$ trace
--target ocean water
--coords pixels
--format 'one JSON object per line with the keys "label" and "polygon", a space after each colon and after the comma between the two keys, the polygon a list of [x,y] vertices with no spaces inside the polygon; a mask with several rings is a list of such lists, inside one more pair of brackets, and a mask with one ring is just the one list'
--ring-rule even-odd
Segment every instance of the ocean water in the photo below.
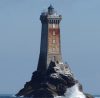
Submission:
{"label": "ocean water", "polygon": [[100,98],[100,95],[94,95],[95,98]]}
{"label": "ocean water", "polygon": [[[14,95],[8,94],[0,94],[0,98],[24,98],[22,97],[15,97]],[[95,98],[100,98],[100,95],[94,95]],[[64,97],[59,97],[62,98]],[[66,98],[65,96],[64,98]]]}

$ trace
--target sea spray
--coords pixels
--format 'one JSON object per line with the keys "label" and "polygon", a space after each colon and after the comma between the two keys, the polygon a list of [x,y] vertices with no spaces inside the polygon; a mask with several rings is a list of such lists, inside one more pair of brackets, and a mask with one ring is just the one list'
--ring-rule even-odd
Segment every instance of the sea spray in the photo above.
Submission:
{"label": "sea spray", "polygon": [[79,90],[79,83],[76,83],[75,85],[69,88],[67,88],[67,90],[65,94],[65,96],[58,96],[54,98],[86,98],[84,94],[82,94],[84,93]]}
{"label": "sea spray", "polygon": [[78,83],[73,86],[69,88],[67,88],[67,90],[65,94],[65,97],[70,98],[86,98],[84,94],[82,94],[84,93],[79,90],[79,84]]}

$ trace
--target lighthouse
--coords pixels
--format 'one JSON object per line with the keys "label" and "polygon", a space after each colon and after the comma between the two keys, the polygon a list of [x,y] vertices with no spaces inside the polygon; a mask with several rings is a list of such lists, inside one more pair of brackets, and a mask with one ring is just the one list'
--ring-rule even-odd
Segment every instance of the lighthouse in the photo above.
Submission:
{"label": "lighthouse", "polygon": [[67,88],[71,87],[75,85],[76,81],[74,78],[73,74],[70,69],[68,65],[69,64],[64,64],[62,60],[61,49],[60,31],[60,24],[62,17],[61,15],[57,14],[52,5],[51,4],[48,8],[48,11],[44,12],[42,12],[40,16],[40,20],[42,25],[41,30],[41,37],[40,50],[39,59],[38,63],[37,70],[32,73],[32,77],[30,81],[25,84],[23,89],[22,89],[15,95],[18,96],[30,97],[39,98],[53,98],[57,96],[63,96],[65,93],[67,89]]}
{"label": "lighthouse", "polygon": [[45,72],[47,69],[51,61],[53,61],[57,63],[58,63],[62,62],[61,49],[60,33],[60,22],[62,18],[62,16],[57,14],[55,10],[51,4],[48,8],[48,11],[46,12],[42,12],[40,16],[41,23],[42,25],[41,33],[41,37],[40,52],[38,64],[37,71],[41,72]]}

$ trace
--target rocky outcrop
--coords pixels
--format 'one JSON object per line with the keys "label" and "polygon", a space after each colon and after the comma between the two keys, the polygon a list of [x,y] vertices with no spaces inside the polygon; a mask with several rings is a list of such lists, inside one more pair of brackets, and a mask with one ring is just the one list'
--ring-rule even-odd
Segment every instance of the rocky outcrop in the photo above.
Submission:
{"label": "rocky outcrop", "polygon": [[[33,72],[33,73],[31,81],[27,82],[22,90],[21,90],[15,95],[18,96],[30,97],[39,98],[54,98],[56,96],[64,96],[66,95],[66,91],[68,93],[71,90],[72,93],[76,91],[72,90],[74,88],[75,90],[75,88],[79,90],[79,92],[82,92],[83,96],[85,96],[83,93],[83,89],[81,84],[75,79],[68,65],[67,64],[59,63],[58,63],[51,61],[51,62],[48,68],[46,73],[44,74],[40,74],[42,73],[37,71]],[[94,97],[90,97],[92,96],[86,94],[86,96],[86,98],[92,98]],[[75,85],[78,84],[78,85],[76,88]],[[85,98],[85,97],[81,97],[84,98]],[[70,98],[69,96],[68,98]],[[67,91],[68,90],[68,92]]]}
{"label": "rocky outcrop", "polygon": [[51,61],[51,62],[47,71],[45,74],[41,74],[41,73],[37,71],[33,72],[33,75],[31,81],[27,82],[22,90],[19,91],[16,95],[16,96],[20,96],[31,97],[31,96],[40,97],[40,96],[44,98],[45,97],[63,96],[66,91],[67,88],[73,86],[76,82],[76,81],[73,76],[73,75],[70,70],[67,64],[59,63],[58,63]]}

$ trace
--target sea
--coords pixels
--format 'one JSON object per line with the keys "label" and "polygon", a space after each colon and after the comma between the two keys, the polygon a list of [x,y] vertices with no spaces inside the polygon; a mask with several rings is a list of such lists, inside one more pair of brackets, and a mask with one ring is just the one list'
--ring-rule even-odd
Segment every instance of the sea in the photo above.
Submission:
{"label": "sea", "polygon": [[[23,97],[17,97],[11,94],[0,94],[0,98],[25,98]],[[100,95],[94,95],[95,98],[100,98]],[[60,98],[61,98],[61,97],[60,96]],[[65,97],[64,96],[64,98],[65,98]]]}

